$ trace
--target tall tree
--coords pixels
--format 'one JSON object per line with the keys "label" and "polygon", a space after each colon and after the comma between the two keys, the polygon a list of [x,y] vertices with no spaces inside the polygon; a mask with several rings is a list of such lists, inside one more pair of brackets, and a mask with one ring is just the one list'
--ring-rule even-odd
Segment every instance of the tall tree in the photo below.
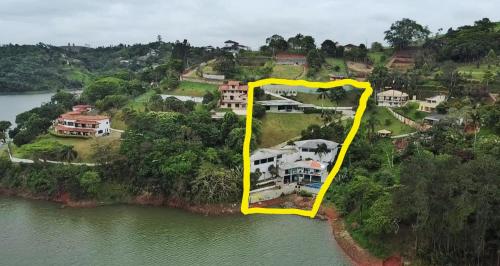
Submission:
{"label": "tall tree", "polygon": [[336,55],[336,48],[337,42],[335,42],[331,40],[327,39],[321,45],[321,51],[325,54],[332,57]]}
{"label": "tall tree", "polygon": [[392,24],[389,30],[385,31],[385,35],[384,39],[390,43],[394,48],[399,49],[403,49],[408,47],[416,42],[425,40],[429,36],[430,32],[427,27],[422,26],[415,21],[407,18],[403,18],[402,20],[397,21]]}

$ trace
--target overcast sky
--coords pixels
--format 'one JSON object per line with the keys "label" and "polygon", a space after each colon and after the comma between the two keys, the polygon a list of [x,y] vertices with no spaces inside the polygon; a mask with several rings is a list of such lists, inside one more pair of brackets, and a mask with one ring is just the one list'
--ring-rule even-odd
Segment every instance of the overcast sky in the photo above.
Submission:
{"label": "overcast sky", "polygon": [[70,42],[78,45],[89,44],[95,46],[124,43],[130,44],[154,41],[159,33],[165,41],[188,39],[192,45],[201,46],[207,45],[222,46],[225,40],[231,39],[250,46],[255,49],[264,43],[266,37],[276,33],[287,38],[299,32],[313,36],[318,44],[328,38],[343,44],[350,43],[370,43],[374,41],[383,41],[383,32],[396,20],[407,17],[428,26],[433,33],[439,28],[445,29],[471,23],[486,16],[495,21],[500,21],[500,0],[490,0],[461,1],[453,0],[333,0],[300,1],[290,0],[203,1],[189,0],[36,0],[0,0],[0,44],[12,43],[31,44],[42,42],[57,45],[64,45]]}

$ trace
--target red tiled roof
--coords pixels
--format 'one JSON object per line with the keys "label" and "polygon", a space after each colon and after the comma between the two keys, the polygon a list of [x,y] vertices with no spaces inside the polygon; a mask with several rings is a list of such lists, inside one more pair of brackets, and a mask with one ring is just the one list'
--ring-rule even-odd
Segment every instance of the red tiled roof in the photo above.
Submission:
{"label": "red tiled roof", "polygon": [[[238,81],[228,81],[228,84],[223,84],[219,86],[219,90],[223,91],[224,90],[235,90],[233,89],[240,90],[244,90],[244,91],[248,90],[248,85],[243,85]],[[235,89],[231,88],[231,86],[235,86]]]}
{"label": "red tiled roof", "polygon": [[58,125],[55,127],[56,131],[68,131],[85,132],[94,132],[97,130],[93,128],[83,128],[69,127],[62,125]]}
{"label": "red tiled roof", "polygon": [[62,114],[60,117],[60,119],[76,120],[78,122],[83,121],[90,122],[94,122],[106,119],[110,119],[109,118],[108,116],[96,115],[85,115],[80,113],[82,112],[67,112],[69,113]]}
{"label": "red tiled roof", "polygon": [[312,168],[321,169],[321,164],[319,162],[312,160],[310,164]]}

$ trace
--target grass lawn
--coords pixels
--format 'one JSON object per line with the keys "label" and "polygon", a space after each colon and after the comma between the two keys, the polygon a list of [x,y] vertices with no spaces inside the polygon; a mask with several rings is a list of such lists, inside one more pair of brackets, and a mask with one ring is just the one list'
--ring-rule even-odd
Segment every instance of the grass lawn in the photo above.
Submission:
{"label": "grass lawn", "polygon": [[402,123],[389,113],[389,111],[384,107],[377,107],[372,111],[367,111],[363,116],[363,121],[367,121],[369,116],[375,116],[379,123],[375,126],[375,130],[377,131],[382,129],[386,129],[391,131],[393,136],[410,133],[416,131],[416,130],[409,126]]}
{"label": "grass lawn", "polygon": [[271,75],[272,78],[277,78],[294,79],[298,79],[302,78],[305,74],[304,68],[303,66],[293,65],[276,65],[273,67],[273,71]]}
{"label": "grass lawn", "polygon": [[127,128],[127,126],[124,120],[123,116],[123,112],[120,110],[119,110],[113,114],[110,123],[111,121],[111,128],[117,129],[120,130],[126,130]]}
{"label": "grass lawn", "polygon": [[[337,105],[337,103],[328,99],[320,99],[318,94],[298,92],[296,97],[294,99],[300,102],[309,104],[313,104],[317,106],[332,107]],[[360,98],[360,95],[356,90],[346,91],[346,97],[339,102],[339,106],[344,107],[353,106],[357,106]]]}
{"label": "grass lawn", "polygon": [[71,66],[66,66],[62,68],[66,71],[66,77],[71,80],[81,82],[85,85],[89,85],[92,81],[92,74],[88,71],[77,67]]}
{"label": "grass lawn", "polygon": [[[74,150],[79,154],[74,162],[93,162],[92,158],[94,145],[100,145],[111,144],[115,147],[118,148],[120,144],[120,140],[121,134],[117,132],[112,131],[110,135],[106,136],[86,139],[82,138],[60,137],[54,136],[50,134],[47,134],[39,137],[37,141],[44,139],[54,140],[60,143],[67,145],[72,145]],[[26,158],[30,158],[30,154],[24,151],[22,146],[20,147],[13,147],[16,145],[12,145],[13,154],[15,157]]]}
{"label": "grass lawn", "polygon": [[493,65],[492,63],[488,69],[488,64],[480,64],[479,69],[476,64],[472,63],[473,64],[463,64],[459,66],[458,65],[458,70],[461,74],[465,75],[466,78],[468,78],[481,81],[484,77],[484,73],[488,70],[494,74],[499,71],[500,71],[500,66]]}
{"label": "grass lawn", "polygon": [[151,96],[155,94],[155,91],[151,89],[144,93],[145,94],[140,95],[131,101],[129,103],[127,106],[135,110],[140,111],[144,111],[145,109],[145,104],[149,99]]}
{"label": "grass lawn", "polygon": [[429,114],[418,110],[419,104],[415,102],[409,102],[406,106],[400,107],[394,109],[395,112],[404,116],[416,122],[421,122],[423,119],[425,117]]}
{"label": "grass lawn", "polygon": [[[346,65],[345,64],[344,59],[340,58],[336,58],[328,57],[329,58],[325,58],[325,60],[328,66],[326,67],[331,70],[331,73],[343,75],[347,75]],[[335,66],[339,66],[339,70],[337,71],[334,70]]]}
{"label": "grass lawn", "polygon": [[296,97],[294,99],[300,102],[308,104],[313,104],[317,106],[331,107],[336,106],[336,104],[328,99],[319,98],[319,94],[306,93],[302,92],[298,92]]}
{"label": "grass lawn", "polygon": [[207,91],[213,91],[217,90],[217,85],[212,84],[202,83],[187,81],[181,81],[179,87],[173,90],[169,90],[164,92],[167,94],[177,95],[184,96],[189,96],[200,97],[204,96]]}
{"label": "grass lawn", "polygon": [[322,125],[320,114],[285,113],[267,113],[263,119],[261,119],[262,123],[262,141],[259,145],[259,147],[271,147],[295,137],[300,136],[302,130],[306,129],[310,125],[315,124]]}
{"label": "grass lawn", "polygon": [[376,65],[385,65],[390,57],[384,52],[378,52],[370,51],[369,53],[368,51],[368,56],[375,66]]}

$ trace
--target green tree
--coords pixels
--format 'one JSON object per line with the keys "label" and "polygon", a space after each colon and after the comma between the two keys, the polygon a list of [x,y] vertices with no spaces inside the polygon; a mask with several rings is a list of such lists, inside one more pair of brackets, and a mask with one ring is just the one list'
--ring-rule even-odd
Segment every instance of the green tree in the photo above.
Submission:
{"label": "green tree", "polygon": [[90,103],[94,103],[98,100],[103,98],[108,95],[117,94],[123,90],[126,84],[125,81],[117,78],[111,77],[105,77],[107,78],[98,79],[83,90],[82,97],[86,98]]}
{"label": "green tree", "polygon": [[95,196],[97,193],[100,182],[101,184],[101,179],[98,172],[90,170],[91,171],[87,171],[80,175],[79,180],[80,185],[85,191],[87,193],[90,195]]}
{"label": "green tree", "polygon": [[265,106],[264,106],[260,104],[256,103],[253,107],[253,111],[252,116],[259,119],[263,118],[266,114],[266,110]]}
{"label": "green tree", "polygon": [[7,129],[9,129],[11,125],[11,122],[9,121],[0,121],[0,137],[5,143],[6,137],[6,133]]}
{"label": "green tree", "polygon": [[340,88],[334,88],[329,90],[328,93],[328,97],[331,101],[335,102],[337,106],[340,106],[339,102],[345,98],[347,94],[343,87],[338,87]]}
{"label": "green tree", "polygon": [[266,38],[266,44],[272,51],[273,56],[276,52],[282,51],[286,51],[288,48],[288,43],[282,36],[275,34],[268,38]]}
{"label": "green tree", "polygon": [[321,161],[322,157],[328,153],[329,153],[329,151],[328,146],[324,143],[320,143],[322,144],[318,144],[314,152],[314,154],[317,154],[320,158]]}
{"label": "green tree", "polygon": [[337,42],[327,39],[321,45],[321,51],[326,55],[332,57],[336,55],[336,48]]}
{"label": "green tree", "polygon": [[403,49],[408,47],[416,42],[425,40],[431,32],[425,27],[412,20],[407,18],[403,18],[402,20],[397,21],[391,25],[390,29],[384,32],[385,34],[384,39],[389,43],[396,49]]}

